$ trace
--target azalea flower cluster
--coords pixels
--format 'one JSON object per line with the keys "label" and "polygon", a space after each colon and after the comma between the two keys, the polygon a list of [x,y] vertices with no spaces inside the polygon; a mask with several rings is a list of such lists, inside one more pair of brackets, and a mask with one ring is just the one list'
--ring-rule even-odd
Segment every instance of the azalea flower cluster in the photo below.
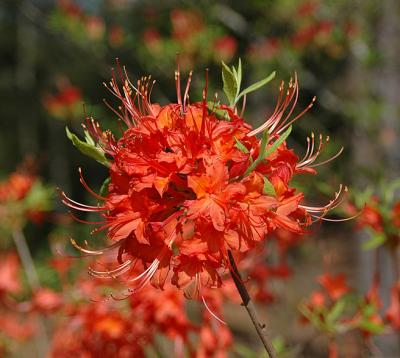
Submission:
{"label": "azalea flower cluster", "polygon": [[369,239],[363,243],[364,248],[370,250],[375,250],[374,270],[374,274],[371,291],[373,288],[380,303],[379,293],[381,273],[380,270],[380,257],[383,250],[389,253],[393,269],[393,276],[390,295],[390,303],[384,312],[384,318],[393,330],[400,331],[400,265],[399,250],[400,236],[399,232],[400,226],[400,202],[396,197],[396,192],[400,184],[398,180],[383,183],[378,189],[378,193],[374,194],[371,188],[367,188],[364,193],[360,193],[355,196],[354,203],[349,205],[349,213],[353,212],[358,208],[364,206],[356,224],[357,228],[367,231],[369,235]]}
{"label": "azalea flower cluster", "polygon": [[[390,202],[390,203],[382,201],[376,196],[371,196],[368,201],[364,206],[360,216],[357,221],[357,225],[358,229],[364,229],[370,232],[371,236],[375,239],[370,243],[371,248],[383,245],[387,246],[389,250],[396,250],[398,247],[400,238],[399,234],[400,224],[400,201]],[[354,211],[357,210],[351,206],[349,210]]]}
{"label": "azalea flower cluster", "polygon": [[[304,196],[290,185],[293,175],[304,173],[315,173],[315,167],[326,162],[315,163],[326,142],[321,135],[318,142],[314,135],[309,138],[307,151],[302,160],[285,143],[291,129],[291,125],[311,107],[312,103],[297,116],[293,116],[299,92],[297,76],[286,87],[281,83],[278,102],[272,115],[258,128],[253,129],[238,112],[236,104],[240,98],[269,81],[270,77],[240,92],[241,67],[230,69],[225,65],[223,74],[226,92],[231,105],[225,105],[218,102],[207,102],[207,85],[201,102],[189,103],[190,75],[182,97],[180,71],[176,71],[177,102],[163,106],[151,103],[150,99],[153,83],[149,77],[141,78],[135,87],[120,67],[106,88],[121,101],[118,110],[114,110],[126,127],[118,141],[110,131],[103,131],[98,123],[88,117],[84,125],[86,142],[80,141],[74,134],[68,133],[75,146],[109,167],[110,178],[107,182],[107,193],[103,195],[96,194],[88,186],[81,172],[81,182],[100,203],[93,206],[79,203],[62,194],[64,203],[79,211],[100,213],[103,219],[94,233],[105,231],[112,244],[108,249],[92,250],[72,243],[84,253],[97,256],[115,250],[115,264],[109,268],[91,267],[90,274],[102,278],[115,278],[133,270],[139,263],[145,270],[139,275],[131,275],[127,281],[129,294],[142,288],[149,282],[162,289],[167,281],[186,292],[187,297],[203,297],[203,287],[220,287],[222,283],[221,275],[229,269],[228,250],[237,255],[245,253],[262,243],[278,229],[302,235],[313,220],[322,219],[328,210],[339,205],[342,187],[327,205],[319,207],[304,206]],[[234,96],[228,85],[227,75],[237,80]],[[116,75],[120,76],[121,88]]]}
{"label": "azalea flower cluster", "polygon": [[[171,349],[176,357],[183,357],[188,354],[193,357],[204,358],[216,353],[224,358],[233,344],[231,331],[202,304],[197,315],[192,312],[189,320],[184,298],[176,287],[166,284],[163,291],[158,291],[149,286],[123,301],[104,299],[104,292],[118,287],[116,281],[105,287],[103,280],[94,280],[80,275],[76,278],[72,271],[76,271],[71,258],[61,257],[53,260],[51,265],[58,273],[62,290],[57,291],[44,286],[33,289],[32,294],[27,296],[21,280],[21,270],[16,253],[1,253],[0,279],[0,310],[1,314],[0,341],[0,353],[9,353],[15,350],[14,344],[31,339],[37,339],[37,344],[44,344],[40,340],[40,319],[51,316],[52,320],[47,322],[52,328],[48,357],[63,357],[80,356],[95,357],[99,356],[110,357],[145,357],[147,352],[157,350],[160,341],[173,343]],[[209,306],[219,317],[223,317],[222,304],[236,295],[229,284],[222,290],[206,290],[204,294]]]}
{"label": "azalea flower cluster", "polygon": [[308,299],[303,301],[299,307],[301,314],[301,322],[305,324],[311,323],[317,331],[325,335],[329,342],[329,358],[334,358],[339,356],[338,340],[340,336],[352,330],[359,332],[364,339],[368,340],[369,337],[382,333],[384,329],[384,323],[379,313],[380,303],[376,289],[371,289],[365,297],[359,297],[350,293],[350,287],[346,281],[346,277],[343,273],[335,275],[327,273],[318,277],[318,282],[322,289],[316,290],[312,293]]}
{"label": "azalea flower cluster", "polygon": [[[202,307],[201,316],[194,320],[189,320],[184,298],[176,287],[166,283],[163,291],[158,291],[149,286],[127,299],[118,302],[114,300],[104,300],[104,281],[96,280],[80,277],[72,290],[67,288],[64,292],[64,304],[59,312],[70,317],[57,325],[52,341],[50,353],[50,357],[62,357],[81,356],[96,357],[100,355],[106,357],[145,357],[146,353],[159,349],[158,344],[165,339],[172,343],[171,349],[176,357],[183,357],[188,354],[193,357],[204,358],[217,353],[221,357],[225,357],[228,350],[232,345],[231,332],[227,327],[214,319],[206,308]],[[223,298],[220,291],[206,291],[207,300],[214,311],[221,315]],[[87,302],[87,297],[91,297],[92,302]],[[115,282],[108,289],[115,288]],[[67,273],[63,269],[62,276]]]}

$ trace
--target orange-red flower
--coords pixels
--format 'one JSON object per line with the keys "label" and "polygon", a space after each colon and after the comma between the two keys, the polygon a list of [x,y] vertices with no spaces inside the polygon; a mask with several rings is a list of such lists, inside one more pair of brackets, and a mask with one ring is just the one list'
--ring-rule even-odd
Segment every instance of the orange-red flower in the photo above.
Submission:
{"label": "orange-red flower", "polygon": [[227,35],[226,35],[216,38],[213,45],[215,56],[218,61],[222,61],[229,62],[234,56],[237,50],[238,45],[236,40],[233,36]]}
{"label": "orange-red flower", "polygon": [[395,283],[397,284],[394,284],[391,290],[391,299],[389,308],[385,311],[385,316],[387,320],[394,329],[399,330],[400,328],[400,283]]}
{"label": "orange-red flower", "polygon": [[6,254],[2,254],[0,257],[2,263],[0,267],[0,299],[2,299],[4,295],[18,293],[21,289],[21,284],[18,276],[19,274],[19,261],[17,255],[14,253],[10,253]]}
{"label": "orange-red flower", "polygon": [[57,118],[65,118],[73,116],[81,109],[81,104],[82,98],[80,90],[76,87],[69,84],[62,84],[57,94],[49,95],[45,96],[43,100],[43,104],[46,110],[53,116]]}
{"label": "orange-red flower", "polygon": [[5,202],[10,201],[22,200],[27,194],[31,188],[33,184],[36,179],[36,177],[32,175],[23,173],[16,172],[11,174],[8,178],[0,183],[0,204]]}
{"label": "orange-red flower", "polygon": [[[189,103],[190,76],[182,99],[179,70],[176,74],[177,102],[163,106],[149,102],[152,85],[150,78],[142,78],[135,88],[121,70],[122,89],[118,84],[115,75],[107,88],[121,101],[119,116],[127,128],[118,141],[110,132],[103,132],[94,119],[86,119],[85,130],[110,159],[110,179],[107,196],[101,197],[91,191],[81,175],[81,182],[101,202],[94,206],[80,204],[70,199],[63,193],[63,201],[72,208],[88,212],[100,212],[104,220],[94,232],[106,231],[112,243],[110,250],[117,249],[114,266],[106,269],[93,268],[90,273],[99,277],[116,277],[131,271],[138,264],[144,267],[144,273],[129,277],[130,292],[137,291],[149,282],[161,289],[167,279],[178,287],[202,297],[202,288],[222,286],[221,274],[228,268],[227,250],[243,254],[263,241],[278,228],[301,235],[312,220],[338,204],[338,194],[328,205],[316,208],[303,205],[303,195],[291,187],[291,179],[297,173],[315,173],[315,161],[323,146],[322,136],[318,145],[311,139],[305,156],[301,161],[280,137],[308,108],[295,117],[290,119],[298,97],[298,78],[290,82],[287,89],[281,84],[279,99],[274,112],[263,125],[253,130],[233,108],[216,103],[210,107],[206,101],[206,87],[202,102]],[[87,254],[99,255],[104,252],[79,248]],[[267,132],[269,139],[258,139],[255,134]]]}
{"label": "orange-red flower", "polygon": [[346,276],[343,274],[332,275],[330,274],[324,274],[318,278],[318,281],[326,291],[330,298],[335,301],[348,292],[350,288],[349,287],[346,282]]}
{"label": "orange-red flower", "polygon": [[374,231],[378,232],[382,232],[383,230],[383,219],[381,214],[378,208],[378,204],[377,199],[373,200],[363,208],[362,212],[358,221],[359,226],[362,227],[371,227]]}
{"label": "orange-red flower", "polygon": [[46,314],[55,312],[61,308],[63,304],[63,300],[62,295],[58,293],[49,288],[38,288],[34,293],[32,299],[32,310]]}

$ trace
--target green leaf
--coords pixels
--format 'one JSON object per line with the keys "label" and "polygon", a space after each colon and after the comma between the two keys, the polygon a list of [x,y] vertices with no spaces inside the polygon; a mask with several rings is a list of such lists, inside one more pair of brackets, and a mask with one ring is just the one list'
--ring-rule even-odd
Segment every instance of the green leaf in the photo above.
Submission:
{"label": "green leaf", "polygon": [[276,73],[274,70],[269,76],[253,84],[242,91],[236,98],[236,102],[243,96],[249,93],[253,92],[270,82],[275,77]]}
{"label": "green leaf", "polygon": [[291,126],[271,145],[265,153],[264,158],[266,158],[272,154],[288,137],[290,135],[292,128],[292,126]]}
{"label": "green leaf", "polygon": [[272,196],[276,196],[276,193],[273,184],[269,181],[267,177],[264,176],[263,194],[266,195]]}
{"label": "green leaf", "polygon": [[238,66],[237,70],[234,68],[236,67],[232,67],[236,80],[237,86],[237,91],[235,97],[235,101],[239,94],[241,85],[242,77],[242,65],[241,60],[239,57]]}
{"label": "green leaf", "polygon": [[374,249],[382,245],[386,242],[387,238],[385,234],[383,233],[374,233],[371,239],[367,241],[362,244],[362,248],[365,250],[369,250]]}
{"label": "green leaf", "polygon": [[222,61],[222,72],[223,86],[223,90],[228,99],[229,103],[230,106],[234,105],[238,88],[237,78],[236,77],[233,71]]}
{"label": "green leaf", "polygon": [[262,162],[262,161],[265,157],[266,146],[268,142],[269,138],[269,135],[268,130],[267,130],[263,132],[263,136],[261,141],[259,154],[256,160],[253,162],[251,164],[247,169],[243,176],[244,177],[248,176],[258,165],[258,164]]}
{"label": "green leaf", "polygon": [[340,316],[343,312],[345,308],[346,304],[345,299],[341,299],[339,300],[338,300],[327,314],[326,316],[326,320],[328,324],[330,323],[334,323]]}
{"label": "green leaf", "polygon": [[226,110],[222,109],[219,108],[219,103],[215,103],[211,101],[208,101],[207,104],[207,111],[208,109],[209,113],[213,113],[217,118],[221,120],[225,120],[230,121],[230,118],[228,113]]}
{"label": "green leaf", "polygon": [[394,200],[394,196],[395,192],[400,186],[400,178],[394,180],[388,184],[386,181],[384,181],[382,186],[383,198],[385,203],[389,204]]}
{"label": "green leaf", "polygon": [[363,316],[368,317],[369,317],[376,313],[377,312],[377,308],[376,305],[371,303],[372,304],[366,304],[362,309]]}
{"label": "green leaf", "polygon": [[236,344],[235,347],[236,353],[238,353],[240,357],[245,358],[255,358],[259,357],[258,353],[242,344]]}
{"label": "green leaf", "polygon": [[362,209],[366,202],[368,202],[370,198],[374,191],[375,190],[371,187],[367,187],[364,191],[356,194],[354,199],[356,207],[359,209]]}
{"label": "green leaf", "polygon": [[379,334],[383,332],[384,330],[384,325],[382,324],[372,322],[368,320],[367,320],[360,322],[359,328],[360,328],[369,332],[373,334]]}
{"label": "green leaf", "polygon": [[49,186],[43,184],[40,180],[36,180],[27,195],[23,202],[26,208],[26,209],[30,209],[44,211],[50,211],[52,208],[52,200],[55,193],[53,188]]}
{"label": "green leaf", "polygon": [[235,143],[236,141],[235,147],[241,151],[242,152],[246,154],[250,153],[249,152],[249,151],[246,146],[242,143],[235,137],[234,136]]}
{"label": "green leaf", "polygon": [[283,337],[279,336],[277,337],[276,337],[272,340],[272,344],[275,349],[276,352],[278,356],[283,354],[286,350],[286,346]]}
{"label": "green leaf", "polygon": [[100,163],[108,167],[109,165],[107,158],[106,159],[105,154],[101,149],[94,145],[90,143],[82,141],[74,134],[69,131],[68,127],[66,127],[66,132],[67,136],[71,141],[76,148],[83,154],[89,157],[94,159]]}
{"label": "green leaf", "polygon": [[96,144],[92,137],[90,135],[88,131],[86,130],[85,129],[84,134],[86,143],[89,143],[87,144],[95,146]]}
{"label": "green leaf", "polygon": [[298,308],[302,315],[309,320],[311,324],[313,324],[316,328],[320,330],[324,330],[325,327],[321,321],[321,315],[322,313],[322,317],[324,313],[319,311],[313,312],[315,311],[310,311],[310,309],[306,306],[307,305],[301,304]]}
{"label": "green leaf", "polygon": [[107,177],[109,178],[106,178],[101,186],[99,194],[100,196],[105,197],[108,195],[108,186],[111,181],[111,177]]}

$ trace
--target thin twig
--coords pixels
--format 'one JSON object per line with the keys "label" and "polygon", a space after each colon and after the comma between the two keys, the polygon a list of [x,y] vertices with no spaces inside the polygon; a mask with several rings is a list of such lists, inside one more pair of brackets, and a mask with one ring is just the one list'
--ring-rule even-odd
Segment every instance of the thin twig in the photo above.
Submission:
{"label": "thin twig", "polygon": [[[12,236],[19,256],[27,278],[28,283],[32,291],[33,292],[39,288],[40,288],[40,283],[39,279],[34,263],[33,259],[26,241],[26,239],[23,233],[20,229],[16,229],[12,231]],[[40,357],[46,356],[49,345],[49,340],[43,316],[39,316],[38,323],[37,350]]]}
{"label": "thin twig", "polygon": [[32,291],[34,291],[40,287],[39,278],[29,249],[24,236],[21,230],[15,229],[12,236],[18,252],[23,267],[27,277],[27,280]]}
{"label": "thin twig", "polygon": [[230,273],[243,302],[243,306],[245,307],[260,338],[270,358],[277,358],[277,355],[273,346],[268,336],[266,325],[260,321],[256,309],[242,280],[236,264],[232,254],[230,250],[228,250],[228,254],[230,265]]}

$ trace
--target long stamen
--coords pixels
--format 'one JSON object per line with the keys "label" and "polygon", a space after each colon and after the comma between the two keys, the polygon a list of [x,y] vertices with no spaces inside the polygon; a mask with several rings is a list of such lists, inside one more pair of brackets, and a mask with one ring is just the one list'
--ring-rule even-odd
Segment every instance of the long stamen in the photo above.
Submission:
{"label": "long stamen", "polygon": [[339,156],[340,156],[344,149],[344,147],[341,147],[341,148],[335,155],[328,159],[322,162],[313,164],[313,165],[308,166],[311,167],[311,168],[326,164],[327,163],[335,159]]}
{"label": "long stamen", "polygon": [[325,146],[329,141],[329,136],[327,136],[324,143],[321,133],[319,139],[319,143],[318,148],[314,151],[315,140],[314,139],[314,133],[312,133],[311,138],[307,137],[307,149],[305,154],[303,158],[296,166],[297,169],[304,168],[304,167],[313,168],[327,163],[333,160],[338,157],[344,150],[343,146],[335,155],[328,159],[318,163],[314,163],[319,156],[322,152]]}
{"label": "long stamen", "polygon": [[128,271],[129,271],[132,265],[132,261],[128,260],[122,264],[115,269],[111,270],[102,271],[96,270],[90,267],[89,267],[88,271],[91,276],[99,278],[110,279],[114,279],[122,275]]}
{"label": "long stamen", "polygon": [[101,225],[105,223],[105,221],[89,221],[78,218],[72,211],[69,211],[69,215],[71,216],[73,220],[78,221],[76,222],[92,225]]}
{"label": "long stamen", "polygon": [[94,212],[98,212],[106,210],[107,209],[103,206],[99,206],[95,207],[96,206],[91,206],[77,202],[67,196],[66,196],[65,192],[61,191],[59,191],[59,193],[61,197],[61,201],[66,205],[70,207],[81,211]]}
{"label": "long stamen", "polygon": [[180,76],[180,64],[179,55],[177,55],[177,60],[176,58],[177,64],[177,68],[175,71],[175,79],[176,87],[177,101],[180,106],[182,105],[181,91]]}
{"label": "long stamen", "polygon": [[[314,97],[309,105],[299,114],[289,121],[289,119],[295,109],[298,99],[299,93],[299,89],[297,77],[295,73],[295,78],[290,80],[285,96],[284,93],[284,83],[282,82],[279,89],[279,97],[272,115],[270,117],[265,123],[247,134],[247,136],[252,136],[262,132],[267,129],[271,136],[278,135],[288,128],[292,124],[307,112],[313,105],[317,97]],[[288,109],[288,111],[285,117],[283,116]]]}
{"label": "long stamen", "polygon": [[211,315],[213,317],[218,321],[223,324],[226,325],[228,324],[220,318],[214,313],[212,311],[208,306],[205,299],[203,295],[201,295],[201,298],[204,305],[207,310]]}
{"label": "long stamen", "polygon": [[339,191],[335,193],[334,197],[327,205],[318,207],[314,207],[302,205],[299,205],[299,208],[301,208],[305,210],[310,213],[325,213],[330,210],[332,210],[342,204],[344,200],[344,198],[340,198],[343,191],[345,194],[348,190],[346,186],[344,188],[342,184],[340,184]]}
{"label": "long stamen", "polygon": [[193,71],[190,71],[188,78],[187,83],[184,94],[183,101],[183,111],[185,111],[185,107],[188,99],[189,97],[189,92],[190,86],[192,79]]}
{"label": "long stamen", "polygon": [[80,177],[80,181],[86,190],[92,195],[96,198],[103,201],[107,200],[107,198],[101,196],[94,192],[87,184],[83,177],[82,170],[80,166],[78,169]]}
{"label": "long stamen", "polygon": [[74,239],[70,238],[70,241],[73,246],[78,250],[86,254],[96,256],[104,254],[104,252],[105,252],[120,246],[122,243],[123,242],[118,242],[114,244],[104,248],[97,250],[89,250],[82,247],[78,244],[77,243]]}

